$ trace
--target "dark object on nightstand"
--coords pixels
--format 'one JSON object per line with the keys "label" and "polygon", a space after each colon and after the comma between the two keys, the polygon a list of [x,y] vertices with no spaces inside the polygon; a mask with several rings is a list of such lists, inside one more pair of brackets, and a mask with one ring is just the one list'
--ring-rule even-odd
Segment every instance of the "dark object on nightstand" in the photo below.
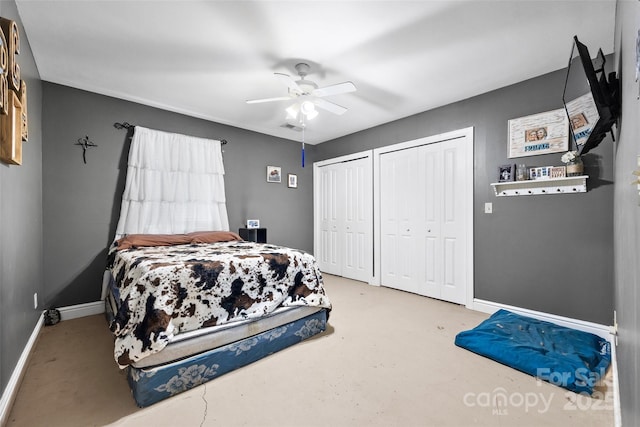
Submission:
{"label": "dark object on nightstand", "polygon": [[260,243],[267,243],[267,228],[239,228],[239,234],[244,240],[249,241]]}

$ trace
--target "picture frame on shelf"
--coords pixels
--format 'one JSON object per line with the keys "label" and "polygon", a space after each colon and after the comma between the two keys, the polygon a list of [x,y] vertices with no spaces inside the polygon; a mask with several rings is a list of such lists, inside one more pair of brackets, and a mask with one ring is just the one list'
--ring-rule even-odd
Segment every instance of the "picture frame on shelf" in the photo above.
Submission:
{"label": "picture frame on shelf", "polygon": [[552,169],[555,167],[549,166],[544,166],[542,167],[534,167],[530,168],[530,173],[529,173],[531,181],[532,180],[541,180],[548,179],[552,177]]}
{"label": "picture frame on shelf", "polygon": [[288,188],[297,188],[298,185],[297,176],[296,174],[288,174]]}
{"label": "picture frame on shelf", "polygon": [[499,166],[498,175],[498,182],[510,182],[515,180],[515,164],[507,164]]}
{"label": "picture frame on shelf", "polygon": [[282,177],[281,171],[281,167],[273,166],[267,166],[267,172],[266,179],[267,177],[267,182],[272,183],[281,183]]}
{"label": "picture frame on shelf", "polygon": [[260,223],[258,219],[248,219],[246,223],[246,228],[251,229],[255,229],[260,228]]}
{"label": "picture frame on shelf", "polygon": [[564,166],[553,166],[555,167],[551,167],[550,174],[550,178],[562,178],[566,177],[566,167]]}

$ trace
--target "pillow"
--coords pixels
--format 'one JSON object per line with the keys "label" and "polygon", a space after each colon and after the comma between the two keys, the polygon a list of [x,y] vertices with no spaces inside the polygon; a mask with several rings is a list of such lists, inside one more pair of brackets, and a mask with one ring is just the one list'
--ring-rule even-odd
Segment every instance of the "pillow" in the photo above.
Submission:
{"label": "pillow", "polygon": [[187,235],[190,239],[190,243],[210,243],[230,241],[242,241],[243,239],[237,234],[233,232],[227,231],[200,231],[196,232],[188,233]]}
{"label": "pillow", "polygon": [[228,231],[198,231],[186,234],[134,234],[128,235],[116,241],[118,250],[128,249],[137,247],[160,246],[167,246],[194,243],[210,243],[239,240],[243,240],[238,234]]}

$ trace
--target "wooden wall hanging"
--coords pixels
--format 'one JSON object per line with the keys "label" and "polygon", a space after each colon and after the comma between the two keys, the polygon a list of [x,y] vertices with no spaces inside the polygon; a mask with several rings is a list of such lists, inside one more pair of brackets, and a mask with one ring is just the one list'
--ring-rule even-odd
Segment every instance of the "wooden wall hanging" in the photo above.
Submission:
{"label": "wooden wall hanging", "polygon": [[28,133],[27,110],[27,87],[24,79],[21,83],[20,96],[20,100],[22,108],[21,113],[21,137],[24,142],[28,141]]}
{"label": "wooden wall hanging", "polygon": [[7,163],[18,165],[22,165],[22,139],[21,130],[22,120],[21,115],[22,111],[22,107],[18,97],[14,91],[9,91],[8,96],[8,114],[0,116],[0,125],[1,129],[0,133],[1,143],[0,155],[1,159]]}
{"label": "wooden wall hanging", "polygon": [[26,83],[20,78],[20,69],[16,57],[20,52],[20,40],[17,22],[0,17],[0,44],[0,160],[6,163],[18,165],[22,164],[22,142],[28,140],[27,101],[27,90]]}
{"label": "wooden wall hanging", "polygon": [[6,39],[3,31],[0,31],[0,99],[0,114],[7,114],[8,98],[8,86],[6,77],[8,68],[8,57]]}

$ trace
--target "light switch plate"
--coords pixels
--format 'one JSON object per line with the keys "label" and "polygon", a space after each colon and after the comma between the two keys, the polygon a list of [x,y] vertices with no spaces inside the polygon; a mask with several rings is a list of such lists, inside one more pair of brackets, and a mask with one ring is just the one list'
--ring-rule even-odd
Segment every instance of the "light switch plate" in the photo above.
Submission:
{"label": "light switch plate", "polygon": [[484,212],[487,213],[492,213],[492,203],[490,202],[486,202]]}

